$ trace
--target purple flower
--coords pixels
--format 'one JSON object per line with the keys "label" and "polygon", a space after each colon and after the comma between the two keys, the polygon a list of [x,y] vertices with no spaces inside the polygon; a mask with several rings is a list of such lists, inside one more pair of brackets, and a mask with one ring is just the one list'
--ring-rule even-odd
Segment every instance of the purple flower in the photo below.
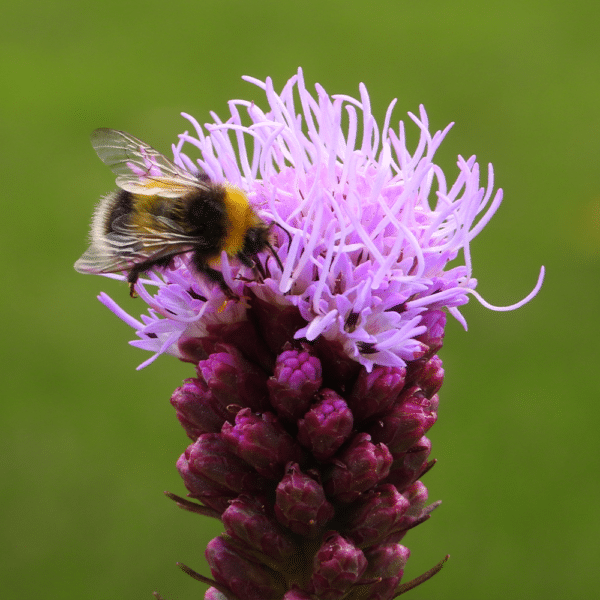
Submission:
{"label": "purple flower", "polygon": [[[271,81],[248,80],[266,93],[267,110],[250,101],[230,101],[230,117],[202,127],[187,114],[191,127],[173,148],[175,162],[185,170],[237,186],[271,229],[272,244],[281,263],[265,252],[254,269],[222,255],[219,268],[232,295],[195,272],[183,255],[164,268],[150,273],[136,284],[136,292],[150,308],[138,321],[103,293],[99,299],[136,330],[139,339],[131,344],[154,353],[140,368],[165,352],[195,365],[196,377],[186,380],[170,399],[181,423],[192,442],[177,463],[189,495],[202,503],[201,507],[175,497],[183,508],[222,517],[227,532],[210,543],[206,555],[214,579],[193,575],[213,585],[205,598],[239,599],[334,600],[345,598],[388,600],[438,572],[443,562],[412,582],[400,583],[410,551],[399,543],[409,530],[426,521],[438,503],[427,506],[427,491],[420,479],[433,465],[427,433],[436,420],[444,369],[437,353],[442,346],[447,312],[467,327],[459,309],[473,295],[492,309],[477,293],[471,265],[470,241],[483,229],[502,201],[501,189],[493,193],[493,169],[487,168],[488,187],[484,187],[476,159],[458,157],[456,181],[448,181],[433,156],[450,128],[431,134],[424,108],[410,117],[421,134],[415,150],[406,149],[404,123],[392,128],[392,102],[380,129],[372,115],[366,88],[360,85],[360,100],[344,95],[329,96],[320,86],[310,95],[300,71],[276,94]],[[535,288],[524,300],[502,310],[517,308],[535,295],[542,284],[543,268]]]}

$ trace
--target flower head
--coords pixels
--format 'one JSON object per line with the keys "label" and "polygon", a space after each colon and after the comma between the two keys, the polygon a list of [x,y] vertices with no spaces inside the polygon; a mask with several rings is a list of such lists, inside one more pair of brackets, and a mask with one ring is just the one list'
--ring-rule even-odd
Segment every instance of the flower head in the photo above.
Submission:
{"label": "flower head", "polygon": [[[277,95],[271,82],[245,78],[265,92],[270,110],[263,112],[253,101],[230,101],[231,118],[206,125],[207,134],[192,116],[186,115],[194,130],[180,135],[180,143],[174,147],[175,163],[194,173],[202,171],[215,182],[226,180],[243,190],[265,221],[276,223],[272,230],[283,271],[267,256],[263,258],[268,276],[259,282],[248,268],[222,258],[221,269],[229,286],[241,295],[251,290],[254,300],[294,313],[293,339],[313,342],[319,339],[335,343],[341,354],[371,370],[374,365],[401,367],[425,354],[428,347],[419,339],[427,330],[428,319],[444,308],[466,326],[459,309],[474,292],[478,281],[472,277],[469,244],[488,222],[502,201],[502,190],[493,191],[493,168],[488,166],[488,188],[481,185],[479,165],[474,158],[457,157],[458,177],[449,183],[433,156],[452,125],[431,135],[425,110],[409,115],[421,134],[413,153],[406,148],[403,121],[395,131],[390,125],[395,101],[389,107],[381,130],[374,120],[365,86],[360,85],[360,100],[344,95],[330,96],[318,85],[316,97],[308,93],[300,70]],[[223,298],[214,285],[198,277],[181,258],[161,275],[151,274],[146,282],[159,288],[153,296],[140,284],[137,290],[151,311],[139,321],[128,316],[105,294],[100,300],[134,327],[141,339],[132,344],[159,354],[166,352],[186,359],[186,340],[204,338],[212,331],[247,320],[244,303],[229,302],[222,311]],[[201,153],[196,163],[183,150],[185,144]],[[537,293],[542,277],[531,295],[506,310],[520,306]],[[465,264],[449,266],[461,253]]]}
{"label": "flower head", "polygon": [[[493,169],[488,166],[485,188],[476,159],[458,157],[457,179],[449,183],[433,156],[450,128],[431,134],[424,108],[410,117],[421,134],[415,150],[407,150],[403,122],[393,129],[391,103],[382,128],[376,124],[365,87],[360,86],[360,100],[345,95],[330,96],[319,86],[309,94],[300,69],[277,94],[270,80],[246,79],[266,93],[267,111],[250,101],[230,101],[230,117],[202,127],[187,114],[192,127],[173,149],[176,163],[187,171],[238,187],[269,227],[278,261],[264,252],[254,268],[222,255],[219,267],[231,295],[194,270],[184,255],[136,284],[137,294],[150,306],[149,313],[135,320],[103,293],[101,301],[136,329],[139,339],[132,344],[155,353],[142,367],[164,352],[194,364],[197,373],[174,392],[171,401],[191,443],[177,463],[190,496],[201,502],[200,507],[178,498],[183,507],[222,518],[227,534],[212,541],[206,553],[214,579],[206,598],[250,599],[389,599],[417,584],[399,585],[410,551],[399,543],[408,531],[426,520],[437,503],[426,507],[427,491],[420,479],[433,465],[427,431],[436,421],[444,370],[437,354],[442,345],[447,311],[466,326],[459,309],[474,294],[477,283],[472,274],[469,245],[499,207],[502,191],[493,192]],[[516,308],[537,294],[544,272],[530,296],[507,309]],[[197,161],[190,159],[191,151],[201,154]],[[416,583],[441,568],[441,563]]]}

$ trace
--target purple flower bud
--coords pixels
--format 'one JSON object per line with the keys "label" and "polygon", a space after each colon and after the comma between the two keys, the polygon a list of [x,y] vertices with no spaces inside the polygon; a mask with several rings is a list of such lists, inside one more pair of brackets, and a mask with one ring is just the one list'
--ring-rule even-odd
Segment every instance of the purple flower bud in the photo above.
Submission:
{"label": "purple flower bud", "polygon": [[266,508],[267,502],[247,496],[241,496],[232,501],[221,517],[227,533],[233,538],[248,545],[251,549],[259,551],[279,563],[290,557],[295,551],[295,546],[293,542],[273,517],[267,515]]}
{"label": "purple flower bud", "polygon": [[323,386],[342,391],[349,389],[357,377],[360,371],[360,365],[349,357],[343,345],[338,340],[327,340],[321,336],[313,342],[313,350],[318,356],[321,362],[323,370]]}
{"label": "purple flower bud", "polygon": [[326,538],[313,559],[313,572],[310,582],[310,588],[312,593],[321,600],[337,600],[343,598],[360,579],[367,567],[367,561],[362,551],[340,535],[334,532]]}
{"label": "purple flower bud", "polygon": [[358,546],[365,547],[378,543],[387,538],[394,533],[405,529],[405,516],[410,507],[410,501],[404,496],[391,484],[383,484],[364,495],[355,506],[355,510],[351,514],[348,523],[347,534]]}
{"label": "purple flower bud", "polygon": [[407,375],[407,382],[411,385],[417,385],[422,389],[426,397],[430,398],[439,391],[443,382],[444,372],[441,359],[436,355],[426,359],[422,359],[414,361],[410,364],[410,369]]}
{"label": "purple flower bud", "polygon": [[390,473],[384,482],[392,484],[402,492],[424,473],[430,466],[427,460],[431,450],[431,441],[424,436],[406,452],[393,455],[394,461],[390,470]]}
{"label": "purple flower bud", "polygon": [[301,462],[302,451],[290,434],[284,429],[275,415],[267,412],[257,415],[253,413],[248,409],[243,409],[236,415],[235,424],[225,423],[222,430],[222,437],[229,442],[235,453],[265,477],[272,479],[279,478],[288,462]]}
{"label": "purple flower bud", "polygon": [[364,579],[372,578],[378,580],[367,587],[368,595],[364,596],[370,600],[389,600],[394,597],[394,593],[404,573],[404,569],[410,555],[409,549],[397,543],[390,544],[378,545],[365,550],[365,555],[368,561],[368,567],[364,575]]}
{"label": "purple flower bud", "polygon": [[176,411],[177,417],[189,437],[194,441],[200,434],[219,432],[225,420],[233,420],[233,414],[214,398],[211,391],[203,380],[195,378],[185,379],[183,385],[176,389],[172,395],[171,402]]}
{"label": "purple flower bud", "polygon": [[368,429],[374,442],[386,444],[392,453],[397,454],[406,451],[420,439],[436,421],[437,417],[438,398],[436,394],[429,400],[418,386],[414,386],[403,391],[395,406]]}
{"label": "purple flower bud", "polygon": [[304,447],[309,449],[318,460],[325,460],[333,456],[350,435],[353,428],[353,415],[346,403],[337,393],[329,389],[323,389],[318,396],[320,400],[305,414],[304,418],[299,420],[297,439]]}
{"label": "purple flower bud", "polygon": [[410,507],[406,514],[409,516],[413,516],[420,517],[428,500],[428,493],[427,489],[423,483],[419,481],[417,481],[407,490],[403,493],[404,497],[410,502]]}
{"label": "purple flower bud", "polygon": [[295,332],[306,325],[306,321],[302,317],[297,307],[280,302],[283,298],[266,287],[259,290],[250,290],[250,302],[254,316],[257,320],[259,329],[264,340],[273,353],[279,354],[286,343],[294,337]]}
{"label": "purple flower bud", "polygon": [[245,600],[279,600],[286,589],[281,589],[267,568],[243,557],[229,544],[220,536],[209,542],[205,554],[213,576],[217,583],[227,587],[237,598]]}
{"label": "purple flower bud", "polygon": [[189,456],[189,447],[180,457],[176,464],[178,471],[184,482],[185,487],[188,489],[190,497],[198,499],[204,504],[221,513],[228,507],[229,501],[236,496],[231,491],[218,485],[204,477],[195,473],[190,469]]}
{"label": "purple flower bud", "polygon": [[349,406],[353,412],[355,421],[359,422],[371,416],[385,411],[397,398],[405,383],[406,367],[375,367],[370,374],[365,370],[361,371],[347,400]]}
{"label": "purple flower bud", "polygon": [[267,382],[270,400],[280,417],[288,421],[295,421],[304,414],[312,402],[314,394],[320,389],[322,382],[322,371],[319,359],[311,354],[307,345],[301,350],[292,349],[291,345],[287,344],[286,348],[277,358],[274,374]]}
{"label": "purple flower bud", "polygon": [[216,347],[221,350],[210,355],[208,359],[198,362],[197,370],[198,376],[204,380],[216,398],[226,407],[231,405],[250,408],[256,411],[264,410],[268,405],[266,381],[267,377],[264,371],[245,359],[239,351],[232,346],[221,344]]}
{"label": "purple flower bud", "polygon": [[177,466],[192,497],[197,498],[214,508],[221,511],[227,508],[229,500],[236,495],[243,492],[256,493],[264,490],[267,486],[266,481],[255,472],[248,464],[233,453],[220,434],[202,434],[195,443],[189,446],[179,460]]}
{"label": "purple flower bud", "polygon": [[425,326],[427,328],[425,332],[416,338],[417,339],[425,344],[429,347],[428,355],[430,356],[438,351],[442,347],[444,337],[446,321],[446,312],[439,310],[430,310],[422,315],[420,324]]}
{"label": "purple flower bud", "polygon": [[224,344],[236,347],[242,354],[247,359],[259,365],[264,369],[268,370],[272,370],[273,359],[272,355],[262,338],[258,333],[255,326],[251,321],[245,319],[240,321],[207,324],[207,329],[208,335],[202,338],[202,345],[207,355],[220,351],[220,346]]}
{"label": "purple flower bud", "polygon": [[206,359],[208,355],[205,351],[203,347],[202,339],[194,336],[190,336],[182,335],[177,342],[178,351],[183,361],[192,363],[196,365],[200,361]]}
{"label": "purple flower bud", "polygon": [[287,468],[287,472],[277,487],[276,492],[275,514],[279,522],[297,534],[308,537],[312,537],[321,530],[334,515],[334,508],[326,499],[322,485],[307,475],[301,472],[297,464],[290,464]]}
{"label": "purple flower bud", "polygon": [[391,453],[384,444],[372,444],[369,434],[357,434],[349,446],[342,453],[337,455],[330,477],[326,483],[325,488],[327,493],[342,502],[348,503],[357,499],[361,493],[371,488],[388,476],[393,459]]}
{"label": "purple flower bud", "polygon": [[396,543],[402,540],[408,531],[428,519],[430,514],[441,502],[441,500],[426,507],[427,498],[428,494],[427,489],[419,480],[401,495],[411,504],[407,509],[401,522],[398,527],[394,527],[395,531],[385,537],[385,543]]}

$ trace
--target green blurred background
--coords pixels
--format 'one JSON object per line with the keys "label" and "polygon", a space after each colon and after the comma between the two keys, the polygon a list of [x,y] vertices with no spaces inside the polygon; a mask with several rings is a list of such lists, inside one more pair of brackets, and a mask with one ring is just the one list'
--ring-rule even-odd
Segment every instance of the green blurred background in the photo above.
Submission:
{"label": "green blurred background", "polygon": [[358,94],[359,81],[367,84],[375,113],[381,120],[391,98],[398,97],[395,122],[425,103],[434,130],[456,121],[437,158],[453,179],[456,155],[477,155],[482,166],[491,161],[506,198],[496,217],[473,245],[474,272],[484,298],[495,304],[510,304],[528,294],[543,263],[548,268],[544,289],[534,301],[515,313],[491,313],[473,300],[463,311],[470,325],[468,334],[450,320],[442,355],[446,369],[439,421],[430,433],[438,465],[425,479],[432,500],[444,499],[431,521],[409,534],[405,541],[412,551],[405,580],[422,573],[448,552],[452,558],[440,575],[405,597],[416,599],[596,599],[599,587],[598,444],[598,299],[600,231],[599,5],[589,1],[409,2],[398,1],[213,2],[72,2],[34,3],[6,6],[0,26],[2,194],[3,318],[1,409],[1,597],[15,599],[149,599],[156,589],[168,600],[202,598],[203,587],[175,568],[179,560],[208,575],[203,555],[206,542],[220,531],[217,523],[180,511],[161,491],[185,492],[174,463],[188,443],[168,401],[172,391],[192,370],[168,356],[139,373],[134,368],[148,355],[127,345],[134,333],[94,299],[104,289],[137,315],[143,303],[130,301],[123,283],[76,274],[71,266],[84,249],[92,207],[115,181],[89,145],[89,132],[99,126],[126,129],[166,152],[187,123],[178,115],[184,109],[205,123],[211,109],[224,116],[231,97],[265,101],[241,76],[273,77],[277,90],[302,65],[308,87],[319,81],[329,93]]}

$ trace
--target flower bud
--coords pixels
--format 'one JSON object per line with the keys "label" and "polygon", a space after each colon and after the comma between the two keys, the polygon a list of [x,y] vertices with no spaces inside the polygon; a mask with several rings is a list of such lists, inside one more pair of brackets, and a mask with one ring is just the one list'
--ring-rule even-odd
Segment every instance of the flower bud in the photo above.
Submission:
{"label": "flower bud", "polygon": [[182,386],[175,390],[171,398],[171,404],[175,408],[177,417],[189,437],[194,441],[200,434],[220,431],[225,419],[233,420],[233,414],[214,398],[211,391],[202,379],[191,378],[185,380]]}
{"label": "flower bud", "polygon": [[199,362],[196,369],[199,377],[203,379],[212,392],[215,398],[225,407],[232,405],[251,408],[252,410],[259,411],[265,409],[268,405],[268,396],[266,384],[266,374],[260,368],[246,360],[235,347],[224,344],[220,344],[216,347],[221,350],[212,354],[205,360]]}
{"label": "flower bud", "polygon": [[347,535],[360,547],[366,547],[379,542],[395,532],[405,529],[405,515],[410,508],[410,501],[405,497],[391,484],[382,484],[362,497],[351,514],[347,527]]}
{"label": "flower bud", "polygon": [[388,409],[397,398],[404,385],[406,374],[406,367],[385,367],[377,366],[369,373],[365,370],[361,370],[349,396],[347,402],[353,413],[355,420],[359,422],[373,415],[378,414]]}
{"label": "flower bud", "polygon": [[436,421],[437,415],[438,399],[436,395],[429,400],[420,388],[414,386],[403,391],[394,407],[368,429],[374,442],[386,444],[390,451],[395,454],[407,451],[411,446],[415,444]]}
{"label": "flower bud", "polygon": [[188,336],[184,334],[179,339],[177,343],[178,349],[181,356],[181,360],[197,365],[199,361],[206,359],[208,355],[203,348],[202,339],[194,336]]}
{"label": "flower bud", "polygon": [[422,482],[418,481],[410,486],[410,488],[403,493],[404,497],[410,502],[410,507],[406,514],[410,516],[420,517],[423,512],[428,499],[428,490]]}
{"label": "flower bud", "polygon": [[250,290],[250,302],[253,313],[257,321],[261,335],[272,352],[276,354],[280,353],[286,342],[294,338],[295,332],[306,324],[300,313],[298,308],[288,303],[280,296],[267,287],[256,289]]}
{"label": "flower bud", "polygon": [[235,426],[225,422],[222,431],[222,437],[230,444],[236,455],[244,460],[263,476],[272,479],[279,478],[288,462],[301,462],[302,451],[293,438],[285,430],[275,415],[267,412],[257,415],[246,408],[237,413],[235,420]]}
{"label": "flower bud", "polygon": [[176,466],[185,486],[189,492],[188,496],[198,499],[204,504],[221,513],[226,509],[230,501],[235,495],[228,489],[218,485],[204,477],[195,473],[190,469],[189,456],[189,447],[180,457],[177,462]]}
{"label": "flower bud", "polygon": [[395,543],[391,544],[378,545],[365,550],[365,555],[368,561],[368,567],[364,575],[364,579],[380,579],[367,587],[368,593],[366,597],[370,600],[388,600],[394,597],[394,593],[401,580],[404,573],[404,569],[410,555],[409,549],[399,544]]}
{"label": "flower bud", "polygon": [[305,448],[309,449],[318,460],[325,460],[333,456],[350,435],[353,427],[353,415],[346,403],[337,393],[329,389],[323,389],[318,395],[320,400],[299,420],[297,439]]}
{"label": "flower bud", "polygon": [[223,344],[236,347],[245,358],[268,370],[272,370],[273,357],[252,321],[245,319],[236,321],[220,323],[219,322],[207,324],[208,335],[202,338],[202,345],[207,355],[221,351]]}
{"label": "flower bud", "polygon": [[344,347],[339,341],[325,339],[324,336],[320,336],[313,342],[313,349],[318,356],[321,362],[323,370],[323,385],[329,388],[344,391],[342,390],[350,389],[351,385],[356,379],[361,369],[359,364],[356,361],[349,357]]}
{"label": "flower bud", "polygon": [[218,583],[228,588],[238,598],[246,600],[279,600],[283,594],[284,590],[279,589],[267,568],[243,557],[220,536],[209,542],[205,554],[213,576]]}
{"label": "flower bud", "polygon": [[402,540],[408,530],[413,528],[422,523],[429,518],[429,514],[441,504],[441,500],[426,507],[427,498],[428,494],[427,489],[420,481],[417,481],[407,490],[402,494],[405,499],[407,499],[410,505],[406,511],[399,527],[395,528],[394,532],[384,538],[387,543],[396,543]]}
{"label": "flower bud", "polygon": [[283,561],[294,553],[295,549],[294,542],[290,540],[277,521],[266,513],[265,503],[261,502],[258,498],[252,498],[248,496],[240,496],[232,501],[221,517],[227,533],[233,538],[248,545],[251,549],[259,551],[277,562]]}
{"label": "flower bud", "polygon": [[416,385],[420,387],[427,398],[430,398],[439,391],[442,385],[444,376],[444,371],[441,360],[436,354],[427,359],[423,359],[412,362],[409,366],[409,371],[407,374],[407,382],[411,385]]}
{"label": "flower bud", "polygon": [[322,484],[301,472],[297,464],[291,463],[287,468],[287,472],[277,487],[276,492],[275,515],[280,523],[295,533],[307,537],[312,537],[327,524],[334,514],[334,508],[326,499]]}
{"label": "flower bud", "polygon": [[373,444],[369,435],[364,433],[356,435],[349,447],[345,449],[342,453],[337,455],[330,477],[325,486],[326,492],[342,502],[348,503],[359,497],[361,493],[371,488],[380,481],[387,477],[393,460],[390,452],[384,444]]}
{"label": "flower bud", "polygon": [[406,452],[393,455],[394,460],[389,475],[384,482],[393,484],[399,490],[402,492],[425,472],[431,466],[428,462],[428,458],[431,450],[431,443],[429,439],[424,436]]}
{"label": "flower bud", "polygon": [[[234,495],[245,492],[252,493],[257,493],[266,488],[266,481],[255,472],[248,464],[233,453],[227,444],[219,434],[202,434],[195,443],[189,446],[179,460],[177,466],[192,497],[197,498],[215,508],[215,503],[219,506],[219,510],[223,510],[228,506],[228,502]],[[221,496],[225,497],[223,501],[216,501]]]}
{"label": "flower bud", "polygon": [[367,568],[367,561],[362,551],[337,533],[333,533],[324,540],[313,561],[313,572],[310,582],[311,592],[321,600],[337,600],[345,597],[351,587],[357,583]]}
{"label": "flower bud", "polygon": [[295,421],[304,414],[312,402],[314,394],[320,389],[322,382],[321,362],[309,352],[308,346],[301,350],[292,349],[291,345],[287,344],[286,348],[277,358],[274,374],[267,382],[271,404],[274,406],[279,416],[288,421]]}

